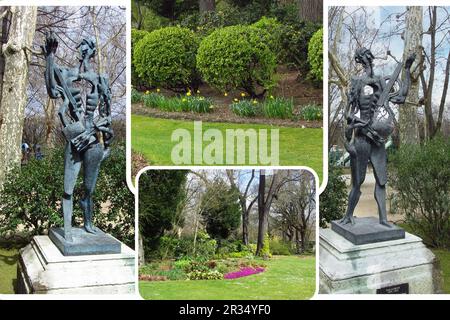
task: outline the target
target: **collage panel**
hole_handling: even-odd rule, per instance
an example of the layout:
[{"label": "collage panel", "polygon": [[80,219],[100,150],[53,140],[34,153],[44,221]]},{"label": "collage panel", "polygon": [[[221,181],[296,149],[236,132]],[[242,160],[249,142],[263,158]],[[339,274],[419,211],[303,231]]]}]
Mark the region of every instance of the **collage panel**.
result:
[{"label": "collage panel", "polygon": [[448,294],[450,282],[450,157],[448,93],[450,66],[450,41],[448,30],[450,19],[448,6],[328,6],[328,46],[329,167],[327,187],[320,197],[320,294]]},{"label": "collage panel", "polygon": [[324,139],[323,123],[322,48],[323,39],[322,1],[225,1],[184,1],[182,5],[161,5],[160,1],[132,0],[131,60],[131,131],[132,177],[145,166],[193,166],[206,165],[247,166],[308,166],[318,173],[320,181],[324,180],[323,143]]},{"label": "collage panel", "polygon": [[311,298],[316,290],[316,245],[317,175],[304,168],[286,169],[259,168],[255,169],[208,169],[199,167],[189,169],[179,168],[173,169],[149,169],[140,173],[138,188],[139,210],[139,288],[142,298],[150,300],[303,300]]},{"label": "collage panel", "polygon": [[126,182],[126,42],[126,8],[116,6],[0,6],[2,52],[0,60],[1,92],[0,115],[0,294],[67,294],[79,296],[96,294],[109,295],[114,294],[131,295],[135,294],[135,231],[134,198]]}]

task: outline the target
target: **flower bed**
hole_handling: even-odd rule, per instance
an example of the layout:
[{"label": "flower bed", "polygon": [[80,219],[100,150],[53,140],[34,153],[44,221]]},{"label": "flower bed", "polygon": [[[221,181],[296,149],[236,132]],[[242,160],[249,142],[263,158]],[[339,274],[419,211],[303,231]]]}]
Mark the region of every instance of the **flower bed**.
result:
[{"label": "flower bed", "polygon": [[245,268],[241,268],[239,271],[233,272],[228,273],[224,275],[224,279],[234,279],[243,277],[251,275],[260,273],[265,271],[265,268],[259,267],[254,268],[252,267],[243,267]]}]

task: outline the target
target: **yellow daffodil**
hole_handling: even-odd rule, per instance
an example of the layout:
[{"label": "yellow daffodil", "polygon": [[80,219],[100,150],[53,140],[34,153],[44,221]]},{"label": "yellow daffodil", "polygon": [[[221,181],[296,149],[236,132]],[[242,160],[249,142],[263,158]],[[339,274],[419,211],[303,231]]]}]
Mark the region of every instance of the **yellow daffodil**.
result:
[{"label": "yellow daffodil", "polygon": [[185,98],[183,98],[182,101],[185,102],[188,100]]},{"label": "yellow daffodil", "polygon": [[224,95],[226,98],[228,95],[228,93],[225,92]]},{"label": "yellow daffodil", "polygon": [[274,96],[272,95],[270,95],[270,99],[274,99]]},{"label": "yellow daffodil", "polygon": [[155,90],[158,92],[160,92],[160,89],[158,88]]},{"label": "yellow daffodil", "polygon": [[148,89],[145,93],[145,94],[149,94],[150,92]]},{"label": "yellow daffodil", "polygon": [[246,95],[243,91],[241,94],[242,97],[245,97]]},{"label": "yellow daffodil", "polygon": [[257,101],[255,100],[253,100],[253,104],[257,104]]},{"label": "yellow daffodil", "polygon": [[196,93],[199,94],[200,94],[200,90],[197,90]]},{"label": "yellow daffodil", "polygon": [[204,99],[204,97],[200,97],[199,100],[203,101]]},{"label": "yellow daffodil", "polygon": [[191,96],[191,92],[189,90],[186,94],[187,96]]},{"label": "yellow daffodil", "polygon": [[232,99],[236,102],[240,101],[236,98]]}]

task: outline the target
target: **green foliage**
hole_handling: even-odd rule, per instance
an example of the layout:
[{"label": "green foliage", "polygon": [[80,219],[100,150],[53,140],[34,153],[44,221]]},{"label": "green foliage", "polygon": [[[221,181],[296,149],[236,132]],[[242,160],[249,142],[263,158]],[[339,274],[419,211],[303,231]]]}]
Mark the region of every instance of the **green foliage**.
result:
[{"label": "green foliage", "polygon": [[[63,157],[64,151],[61,147],[48,151],[45,157],[41,160],[30,160],[28,164],[19,169],[14,170],[9,173],[0,196],[0,237],[10,237],[21,236],[29,240],[32,236],[46,234],[48,228],[55,226],[61,226],[63,222],[60,205],[63,193],[64,163]],[[129,246],[134,247],[134,198],[126,183],[126,161],[124,145],[114,144],[111,149],[111,155],[102,163],[94,195],[94,224],[104,231],[111,234]],[[82,220],[83,214],[79,204],[84,192],[81,178],[79,178],[74,191],[74,211],[73,224],[78,225]],[[84,176],[81,171],[79,177]]]},{"label": "green foliage", "polygon": [[226,91],[233,89],[242,89],[253,97],[262,89],[267,89],[273,86],[273,75],[275,68],[275,56],[265,41],[262,35],[265,31],[247,26],[232,26],[216,30],[208,36],[202,41],[198,50],[197,59],[197,66],[202,75],[204,80],[211,85],[221,90]]},{"label": "green foliage", "polygon": [[307,74],[310,68],[308,61],[308,45],[311,38],[317,30],[321,27],[319,24],[315,24],[308,22],[295,22],[297,23],[283,25],[281,32],[280,42],[281,47],[279,55],[279,61],[296,68],[304,74]]},{"label": "green foliage", "polygon": [[311,121],[319,121],[323,119],[323,108],[320,106],[313,104],[309,104],[307,105],[302,107],[300,113],[300,118],[304,120]]},{"label": "green foliage", "polygon": [[270,239],[268,234],[266,233],[264,237],[263,246],[261,249],[260,256],[264,258],[265,259],[270,259],[272,255],[271,253],[270,246]]},{"label": "green foliage", "polygon": [[323,77],[323,30],[322,28],[316,31],[310,40],[308,47],[308,60],[311,67],[310,74],[311,78],[316,81],[322,81]]},{"label": "green foliage", "polygon": [[[211,99],[200,96],[192,96],[189,91],[187,96],[183,96],[171,97],[167,97],[159,93],[151,92],[152,93],[147,93],[142,96],[141,100],[146,107],[157,108],[164,111],[177,112],[185,112],[206,113],[212,111],[213,107]],[[133,100],[133,94],[132,96],[132,102]]]},{"label": "green foliage", "polygon": [[163,17],[159,15],[150,7],[140,4],[138,8],[137,4],[138,1],[131,1],[132,6],[131,7],[131,15],[132,27],[150,32],[158,29],[168,24],[168,19]]},{"label": "green foliage", "polygon": [[142,80],[146,82],[151,86],[159,86],[171,89],[184,89],[188,88],[197,89],[199,81],[196,69],[196,55],[198,47],[198,40],[195,34],[187,28],[175,27],[166,27],[152,32],[147,35],[136,44],[133,54],[133,60],[137,73]]},{"label": "green foliage", "polygon": [[259,112],[260,105],[259,104],[256,100],[252,100],[244,99],[245,100],[240,100],[236,102],[233,102],[230,106],[231,111],[235,114],[239,116],[248,117],[252,117],[256,116]]},{"label": "green foliage", "polygon": [[148,170],[140,176],[139,183],[139,222],[140,232],[143,239],[145,253],[145,257],[148,258],[155,255],[160,243],[160,238],[164,235],[165,231],[171,230],[176,225],[181,225],[183,222],[179,209],[179,205],[186,197],[184,186],[186,180],[187,170]]},{"label": "green foliage", "polygon": [[185,280],[187,277],[183,269],[175,267],[175,264],[173,264],[169,261],[165,261],[161,262],[156,262],[148,263],[143,266],[139,268],[139,274],[140,276],[144,275],[157,276],[166,278],[170,280]]},{"label": "green foliage", "polygon": [[253,253],[249,247],[243,244],[242,240],[224,240],[219,243],[219,246],[216,251],[215,257],[223,259],[228,258],[253,258]]},{"label": "green foliage", "polygon": [[280,118],[285,119],[293,117],[293,109],[294,107],[292,98],[288,99],[281,97],[275,97],[271,96],[265,100],[262,106],[262,112],[265,117],[274,118]]},{"label": "green foliage", "polygon": [[131,80],[132,84],[136,85],[140,85],[142,81],[141,80],[138,75],[135,68],[133,56],[134,49],[138,42],[144,38],[148,33],[148,32],[143,30],[139,30],[132,28],[131,31]]},{"label": "green foliage", "polygon": [[272,238],[274,239],[270,239],[270,249],[272,254],[275,255],[290,255],[292,254],[291,245],[290,243],[282,240],[276,237]]},{"label": "green foliage", "polygon": [[216,270],[210,270],[208,271],[193,271],[187,274],[188,279],[191,280],[218,280],[223,279],[223,274]]},{"label": "green foliage", "polygon": [[206,192],[202,197],[200,207],[201,209],[200,214],[202,215],[206,230],[211,237],[218,239],[227,239],[234,230],[239,227],[241,215],[238,193],[235,189],[228,186],[225,181],[221,179],[217,179],[207,186]]},{"label": "green foliage", "polygon": [[391,206],[392,211],[405,214],[405,221],[414,233],[418,234],[428,246],[439,248],[450,248],[450,142],[448,138],[437,137],[420,145],[402,145],[398,151],[391,156],[390,171],[390,182],[395,191],[394,200]]},{"label": "green foliage", "polygon": [[132,87],[131,94],[131,102],[132,104],[139,103],[143,102],[143,94],[137,90],[133,88]]},{"label": "green foliage", "polygon": [[329,223],[333,220],[336,220],[342,218],[345,212],[347,204],[347,189],[345,181],[343,177],[343,173],[341,168],[334,166],[330,162],[328,173],[328,180],[326,189],[320,194],[320,228],[327,228],[327,223]]}]

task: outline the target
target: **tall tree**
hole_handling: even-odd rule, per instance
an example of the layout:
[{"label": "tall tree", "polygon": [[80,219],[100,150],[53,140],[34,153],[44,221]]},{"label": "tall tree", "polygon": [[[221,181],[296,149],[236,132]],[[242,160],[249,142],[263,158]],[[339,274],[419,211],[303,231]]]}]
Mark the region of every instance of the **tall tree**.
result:
[{"label": "tall tree", "polygon": [[251,176],[246,183],[244,187],[244,190],[240,190],[236,182],[235,170],[226,170],[227,175],[231,185],[234,188],[238,191],[239,202],[241,207],[242,219],[242,240],[245,245],[249,245],[249,216],[252,209],[258,198],[258,195],[254,196],[253,199],[249,200],[251,189],[252,183],[255,177],[255,171],[254,168],[251,172]]},{"label": "tall tree", "polygon": [[417,143],[419,139],[418,120],[417,111],[419,104],[419,94],[420,80],[419,75],[420,69],[415,67],[421,64],[416,63],[423,59],[422,48],[423,16],[423,11],[422,7],[416,6],[408,6],[406,16],[404,38],[403,62],[414,52],[416,55],[416,60],[415,64],[412,68],[411,84],[406,101],[406,103],[399,108],[399,126],[400,142],[408,144]]},{"label": "tall tree", "polygon": [[14,6],[9,8],[11,21],[9,29],[7,42],[3,45],[1,54],[4,60],[4,66],[2,82],[3,84],[0,96],[0,189],[4,179],[5,175],[10,168],[20,165],[21,157],[21,145],[24,117],[24,112],[27,101],[28,70],[29,66],[31,53],[30,51],[35,31],[37,12],[37,7],[28,6],[18,7]]},{"label": "tall tree", "polygon": [[173,221],[181,221],[175,217],[181,213],[179,206],[183,201],[186,195],[184,187],[186,180],[187,170],[150,170],[140,176],[139,183],[139,231],[143,241],[146,258],[159,245],[159,239],[164,235],[166,231],[173,229]]},{"label": "tall tree", "polygon": [[323,1],[321,0],[298,0],[299,12],[299,16],[300,20],[304,21],[308,21],[317,23],[322,22],[323,18]]},{"label": "tall tree", "polygon": [[264,169],[261,169],[259,173],[258,201],[258,231],[257,244],[256,255],[259,255],[263,247],[265,232],[266,234],[266,227],[268,219],[268,216],[272,202],[276,193],[276,190],[278,186],[278,174],[274,172],[271,179],[267,192],[266,191],[266,174]]},{"label": "tall tree", "polygon": [[[438,113],[436,121],[433,115],[433,103],[436,67],[438,66],[437,58],[437,53],[445,43],[448,43],[448,27],[449,15],[446,9],[443,10],[448,17],[444,17],[444,23],[438,23],[438,7],[434,6],[428,8],[428,16],[430,23],[428,30],[425,34],[430,36],[430,52],[426,59],[424,59],[423,63],[428,62],[428,79],[427,81],[423,72],[421,74],[421,82],[424,95],[425,125],[425,138],[430,139],[434,137],[441,129],[443,118],[446,99],[449,84],[450,64],[450,52],[448,52],[444,74],[443,90],[440,101],[438,105]],[[438,34],[441,30],[445,34],[438,40]]]}]

